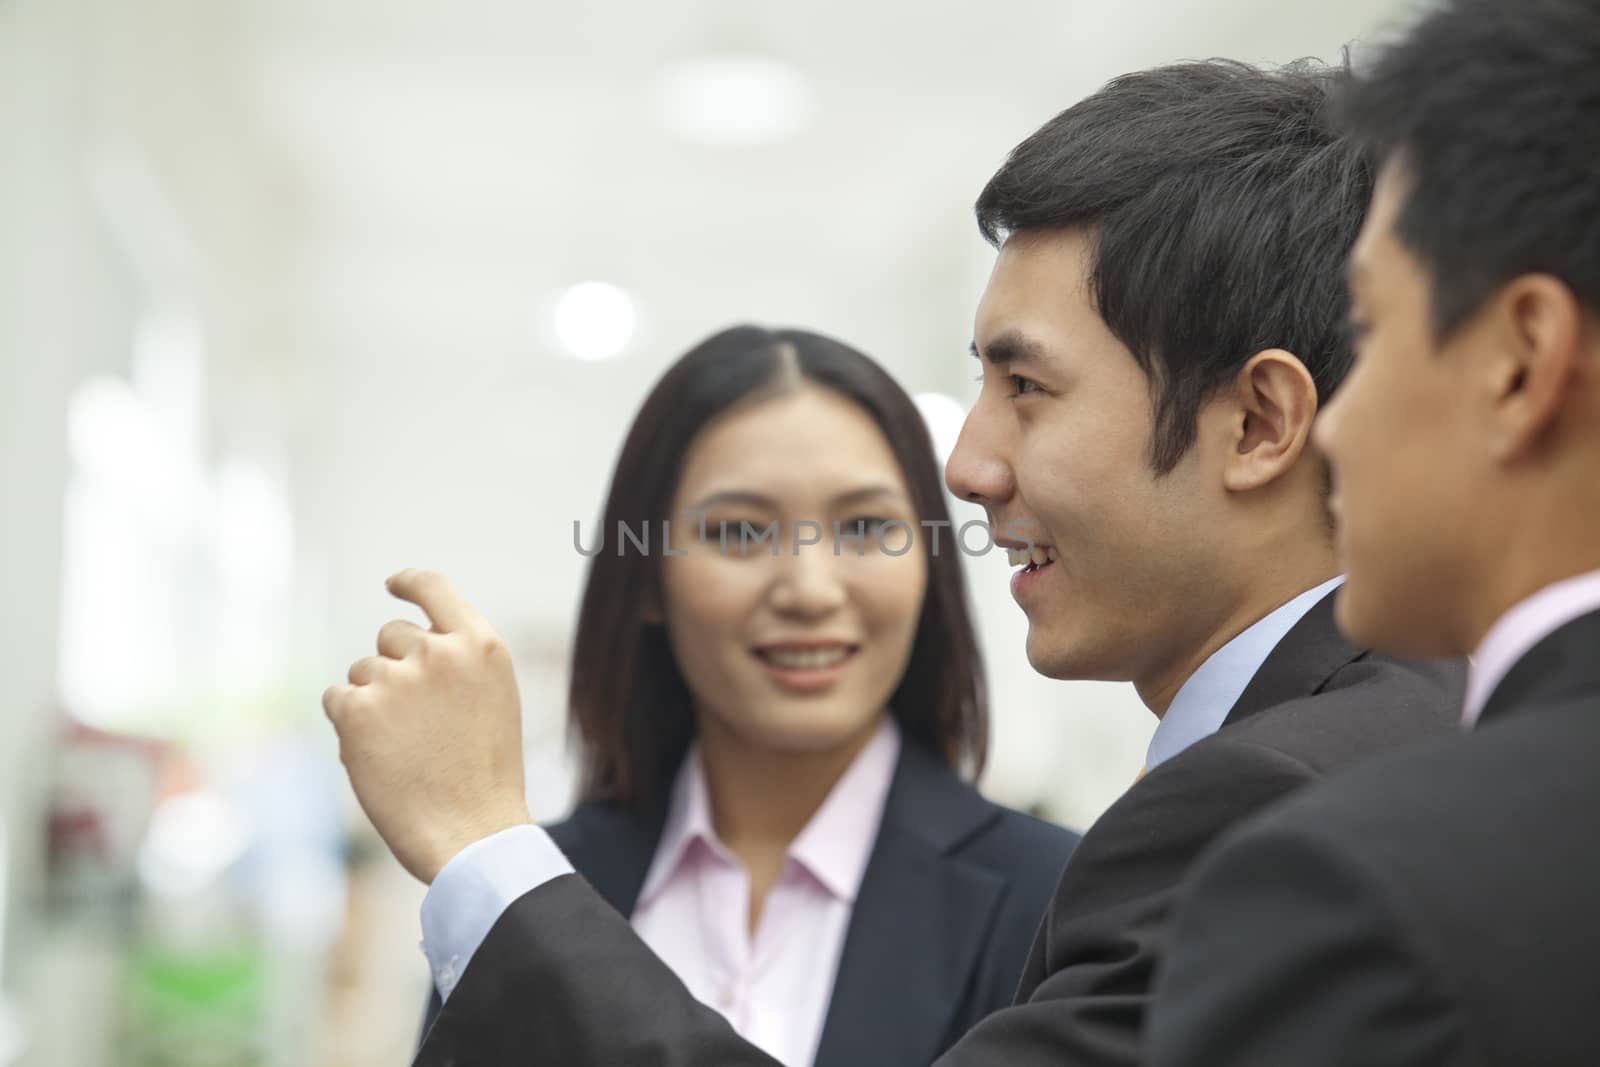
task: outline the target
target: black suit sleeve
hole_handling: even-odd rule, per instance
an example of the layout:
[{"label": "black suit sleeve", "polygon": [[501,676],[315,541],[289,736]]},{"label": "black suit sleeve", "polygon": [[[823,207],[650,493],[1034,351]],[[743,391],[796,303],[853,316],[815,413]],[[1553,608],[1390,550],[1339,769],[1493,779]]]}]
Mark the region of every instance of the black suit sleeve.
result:
[{"label": "black suit sleeve", "polygon": [[1418,925],[1407,917],[1410,906],[1352,849],[1308,820],[1269,816],[1221,844],[1196,870],[1190,892],[1175,918],[1171,951],[1159,976],[1146,1038],[1146,1061],[1154,1067],[1348,1067],[1412,1067],[1420,1065],[1485,1066],[1490,1062],[1467,1047],[1454,997],[1414,936]]},{"label": "black suit sleeve", "polygon": [[[1177,885],[1197,854],[1221,832],[1315,776],[1306,766],[1274,749],[1213,737],[1158,768],[1113,806],[1081,841],[1062,878],[1037,953],[1042,961],[1043,981],[1026,983],[1024,1002],[985,1018],[939,1061],[940,1067],[1012,1067],[1135,1064],[1155,966],[1163,953]],[[774,1061],[740,1039],[717,1013],[700,1005],[622,919],[577,876],[565,876],[524,896],[502,917],[479,950],[427,1038],[417,1062],[422,1067],[513,1067],[560,1064],[564,1067],[774,1067]]]},{"label": "black suit sleeve", "polygon": [[609,1067],[626,1064],[630,1067],[779,1067],[778,1063],[741,1039],[718,1013],[696,1001],[677,977],[636,935],[629,924],[579,876],[568,874],[536,888],[514,902],[492,928],[424,1040],[414,1067]]}]

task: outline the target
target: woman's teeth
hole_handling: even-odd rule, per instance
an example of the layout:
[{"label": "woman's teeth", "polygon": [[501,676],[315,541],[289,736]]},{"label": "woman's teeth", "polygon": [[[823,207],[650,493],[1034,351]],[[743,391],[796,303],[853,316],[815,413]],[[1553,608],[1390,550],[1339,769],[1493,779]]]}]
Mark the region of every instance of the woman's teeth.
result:
[{"label": "woman's teeth", "polygon": [[1057,560],[1056,550],[1051,546],[1034,546],[1030,549],[1007,549],[1009,563],[1013,566],[1029,565],[1035,568]]},{"label": "woman's teeth", "polygon": [[813,670],[827,668],[843,661],[851,652],[851,648],[840,646],[815,649],[766,649],[761,651],[762,657],[777,667],[788,669]]}]

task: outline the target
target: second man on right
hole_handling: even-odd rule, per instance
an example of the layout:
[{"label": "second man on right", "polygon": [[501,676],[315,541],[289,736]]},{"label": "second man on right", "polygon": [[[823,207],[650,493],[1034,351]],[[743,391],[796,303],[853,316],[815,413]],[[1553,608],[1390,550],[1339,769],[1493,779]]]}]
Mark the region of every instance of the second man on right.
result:
[{"label": "second man on right", "polygon": [[1600,1061],[1600,853],[1600,245],[1600,6],[1592,0],[1453,0],[1427,16],[1356,84],[1343,105],[1346,125],[1383,155],[1371,208],[1349,264],[1357,365],[1318,425],[1318,440],[1332,462],[1347,582],[1339,596],[1336,619],[1353,640],[1407,656],[1474,653],[1459,735],[1384,755],[1310,790],[1239,832],[1202,863],[1178,919],[1147,1030],[1147,1061],[1160,1067],[1402,1067],[1591,1067]]}]

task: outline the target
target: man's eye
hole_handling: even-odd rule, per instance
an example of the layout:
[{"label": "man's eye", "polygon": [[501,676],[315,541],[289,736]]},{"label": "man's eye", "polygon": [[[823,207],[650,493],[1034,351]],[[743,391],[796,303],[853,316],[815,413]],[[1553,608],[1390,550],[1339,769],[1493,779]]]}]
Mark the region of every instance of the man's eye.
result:
[{"label": "man's eye", "polygon": [[1013,388],[1013,396],[1025,395],[1038,390],[1038,385],[1030,379],[1012,373],[1008,378]]}]

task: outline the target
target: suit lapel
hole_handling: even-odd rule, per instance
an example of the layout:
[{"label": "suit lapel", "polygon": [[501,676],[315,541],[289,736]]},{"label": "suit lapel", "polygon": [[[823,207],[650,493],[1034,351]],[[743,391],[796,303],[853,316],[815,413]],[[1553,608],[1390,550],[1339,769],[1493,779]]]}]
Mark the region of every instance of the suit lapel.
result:
[{"label": "suit lapel", "polygon": [[1586,614],[1562,626],[1541,640],[1514,664],[1492,691],[1480,717],[1480,722],[1486,722],[1526,708],[1554,704],[1593,695],[1600,690],[1600,658],[1595,653],[1600,647],[1600,611]]},{"label": "suit lapel", "polygon": [[664,816],[637,815],[609,805],[588,803],[579,806],[566,821],[550,829],[551,836],[576,869],[610,905],[625,917],[631,917],[661,835]]},{"label": "suit lapel", "polygon": [[1317,693],[1337,670],[1367,654],[1367,650],[1348,641],[1339,631],[1334,621],[1335,590],[1316,603],[1288,632],[1267,657],[1235,703],[1224,721],[1225,725],[1235,723],[1268,708]]},{"label": "suit lapel", "polygon": [[828,1013],[814,1063],[815,1067],[858,1067],[863,1064],[932,1062],[940,1030],[929,1022],[954,1018],[1005,888],[1005,880],[994,872],[965,864],[950,853],[1001,814],[909,739],[905,744],[885,806],[882,824],[853,908]]}]

